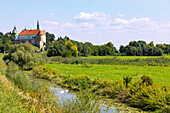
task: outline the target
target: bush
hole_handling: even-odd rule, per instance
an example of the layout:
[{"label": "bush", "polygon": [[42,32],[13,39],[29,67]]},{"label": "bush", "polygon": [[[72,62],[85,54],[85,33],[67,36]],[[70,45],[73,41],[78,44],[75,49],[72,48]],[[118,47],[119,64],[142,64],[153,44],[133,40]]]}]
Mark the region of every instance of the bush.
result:
[{"label": "bush", "polygon": [[55,77],[59,75],[59,73],[56,69],[51,67],[46,67],[41,65],[36,67],[33,69],[33,75],[39,78],[45,79],[49,79],[50,80]]},{"label": "bush", "polygon": [[144,76],[141,77],[142,83],[142,84],[146,84],[148,87],[148,85],[152,85],[153,83],[152,79],[149,77],[144,75]]},{"label": "bush", "polygon": [[9,63],[6,73],[6,77],[8,78],[16,85],[20,88],[25,91],[29,90],[30,91],[34,91],[38,89],[38,87],[36,87],[36,86],[32,84],[32,82],[29,77],[27,73],[23,71],[20,71],[18,66],[14,63],[10,62],[12,63]]},{"label": "bush", "polygon": [[127,89],[128,85],[131,81],[132,77],[123,77],[123,80],[125,81],[123,81],[126,86]]},{"label": "bush", "polygon": [[42,56],[38,54],[35,54],[35,50],[31,44],[27,43],[23,44],[13,45],[10,50],[9,54],[4,56],[3,60],[5,61],[7,65],[11,62],[13,62],[17,64],[21,69],[31,69],[35,66],[41,63],[42,63],[43,59],[42,61]]},{"label": "bush", "polygon": [[161,112],[159,113],[170,113],[170,106],[166,106],[168,107],[163,108]]},{"label": "bush", "polygon": [[154,84],[148,84],[151,82],[147,82],[145,81],[144,83],[144,80],[148,80],[147,81],[151,80],[150,78],[149,80],[147,79],[143,79],[148,77],[143,77],[141,81],[137,81],[139,82],[135,83],[135,85],[131,86],[129,91],[130,93],[130,97],[128,101],[128,103],[132,106],[140,108],[140,109],[148,111],[148,110],[153,111],[160,109],[166,106],[167,105],[169,105],[170,100],[170,96],[168,92],[168,91],[165,90]]},{"label": "bush", "polygon": [[71,77],[70,77],[64,80],[63,83],[65,84],[69,84],[73,86],[71,87],[75,86],[78,86],[79,89],[78,90],[90,88],[92,84],[92,82],[89,77],[90,76],[84,75],[77,75],[79,76]]}]

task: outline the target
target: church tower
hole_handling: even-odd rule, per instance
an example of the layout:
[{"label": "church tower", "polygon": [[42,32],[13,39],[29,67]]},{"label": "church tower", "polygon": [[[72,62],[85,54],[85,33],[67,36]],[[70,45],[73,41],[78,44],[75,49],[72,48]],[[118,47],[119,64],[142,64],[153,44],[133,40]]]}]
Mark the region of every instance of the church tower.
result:
[{"label": "church tower", "polygon": [[18,31],[16,30],[16,26],[14,26],[14,28],[12,32],[15,34],[15,38],[17,41],[18,35]]},{"label": "church tower", "polygon": [[39,24],[39,20],[37,20],[37,29],[40,29]]}]

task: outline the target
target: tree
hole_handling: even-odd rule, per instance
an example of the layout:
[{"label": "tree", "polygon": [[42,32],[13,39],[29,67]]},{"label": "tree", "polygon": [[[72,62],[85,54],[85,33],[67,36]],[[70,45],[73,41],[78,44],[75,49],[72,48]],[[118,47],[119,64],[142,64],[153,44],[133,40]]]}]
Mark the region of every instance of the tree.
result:
[{"label": "tree", "polygon": [[139,46],[137,42],[135,41],[131,41],[130,43],[129,41],[129,46],[135,46],[135,47]]},{"label": "tree", "polygon": [[131,46],[127,52],[126,54],[130,56],[136,56],[137,55],[137,51],[136,47],[132,46]]},{"label": "tree", "polygon": [[156,47],[161,48],[163,51],[164,53],[166,51],[167,47],[166,45],[162,44],[156,44]]},{"label": "tree", "polygon": [[91,48],[89,46],[85,45],[83,45],[82,55],[87,57],[88,56],[91,54]]},{"label": "tree", "polygon": [[122,44],[119,49],[120,53],[124,53],[125,52],[125,48]]},{"label": "tree", "polygon": [[53,34],[48,33],[50,32],[46,32],[46,42],[48,43],[54,41],[55,37],[55,35]]},{"label": "tree", "polygon": [[144,47],[147,43],[144,41],[139,40],[138,42],[137,42],[139,46]]},{"label": "tree", "polygon": [[3,34],[4,33],[0,32],[0,36],[3,36]]},{"label": "tree", "polygon": [[92,46],[94,45],[90,42],[85,42],[84,45],[91,46]]},{"label": "tree", "polygon": [[13,62],[18,65],[21,69],[31,69],[35,66],[42,62],[42,58],[41,55],[36,54],[35,51],[34,47],[30,44],[29,43],[25,43],[25,44],[12,45],[11,49],[10,47],[10,51],[7,56],[6,54],[3,59],[6,63],[7,65],[11,62]]},{"label": "tree", "polygon": [[71,48],[73,45],[71,41],[70,40],[65,42],[64,41],[64,45],[68,48],[66,49],[71,49]]},{"label": "tree", "polygon": [[51,46],[47,53],[48,58],[49,57],[54,56],[61,56],[64,51],[67,50],[65,45],[58,43],[53,43],[55,44]]},{"label": "tree", "polygon": [[154,42],[152,41],[147,45],[154,47]]},{"label": "tree", "polygon": [[114,46],[113,43],[109,42],[106,44],[105,45],[111,48],[115,47]]},{"label": "tree", "polygon": [[145,46],[142,48],[143,52],[143,56],[148,56],[148,51],[149,53],[148,47],[150,46],[145,45],[147,46]]},{"label": "tree", "polygon": [[153,55],[156,56],[162,56],[163,54],[163,50],[161,48],[155,47],[153,49]]},{"label": "tree", "polygon": [[143,54],[142,47],[138,47],[136,48],[137,50],[137,56],[143,56]]},{"label": "tree", "polygon": [[71,48],[72,56],[78,56],[78,52],[76,44],[75,46],[74,44]]}]

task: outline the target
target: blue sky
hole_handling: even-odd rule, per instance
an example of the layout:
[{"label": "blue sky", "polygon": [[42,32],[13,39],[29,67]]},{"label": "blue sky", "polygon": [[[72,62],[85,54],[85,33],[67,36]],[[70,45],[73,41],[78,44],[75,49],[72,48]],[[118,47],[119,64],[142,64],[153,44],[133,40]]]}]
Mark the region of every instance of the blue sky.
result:
[{"label": "blue sky", "polygon": [[45,30],[56,35],[56,37],[63,36],[68,36],[72,39],[84,42],[87,41],[91,42],[95,44],[103,44],[109,42],[109,41],[115,44],[118,48],[121,44],[124,45],[128,44],[129,41],[136,40],[144,40],[148,42],[153,41],[156,43],[170,43],[170,0],[26,0],[2,0],[0,8],[0,31],[5,32],[12,31],[14,24],[19,32],[25,28],[32,29],[36,28],[36,20],[39,19],[40,21],[40,27]]}]

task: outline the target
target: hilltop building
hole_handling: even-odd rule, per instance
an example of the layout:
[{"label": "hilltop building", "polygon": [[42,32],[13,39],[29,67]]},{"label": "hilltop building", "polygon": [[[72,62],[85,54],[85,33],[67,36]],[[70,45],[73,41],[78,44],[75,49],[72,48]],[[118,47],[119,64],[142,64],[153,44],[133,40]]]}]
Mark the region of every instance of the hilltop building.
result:
[{"label": "hilltop building", "polygon": [[13,31],[17,32],[16,33],[15,39],[14,43],[17,44],[24,43],[28,42],[40,48],[40,50],[44,50],[45,45],[46,41],[46,36],[45,31],[40,30],[39,23],[39,21],[37,21],[37,29],[29,30],[26,29],[26,28],[21,32],[18,34],[15,26]]}]

